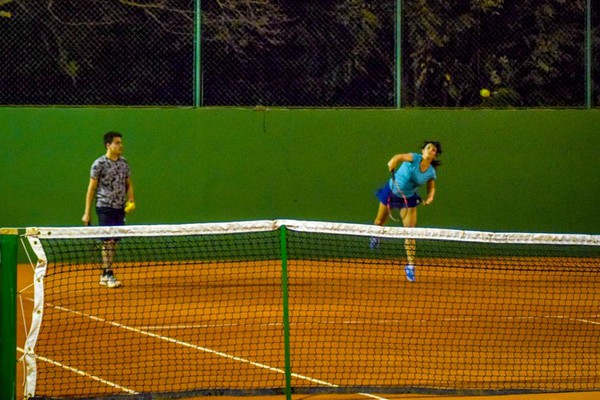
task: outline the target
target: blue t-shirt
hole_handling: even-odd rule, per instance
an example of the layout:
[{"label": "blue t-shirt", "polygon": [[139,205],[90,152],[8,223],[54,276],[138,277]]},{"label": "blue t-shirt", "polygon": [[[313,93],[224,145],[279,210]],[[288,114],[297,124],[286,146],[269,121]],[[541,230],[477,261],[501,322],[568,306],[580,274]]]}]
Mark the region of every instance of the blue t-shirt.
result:
[{"label": "blue t-shirt", "polygon": [[424,173],[420,171],[420,163],[423,158],[421,154],[413,153],[413,162],[403,162],[400,167],[395,171],[395,180],[402,193],[398,193],[397,189],[395,189],[391,177],[389,182],[389,186],[394,194],[400,197],[403,195],[406,197],[410,197],[416,194],[417,188],[432,179],[436,179],[436,174],[435,169],[431,164]]}]

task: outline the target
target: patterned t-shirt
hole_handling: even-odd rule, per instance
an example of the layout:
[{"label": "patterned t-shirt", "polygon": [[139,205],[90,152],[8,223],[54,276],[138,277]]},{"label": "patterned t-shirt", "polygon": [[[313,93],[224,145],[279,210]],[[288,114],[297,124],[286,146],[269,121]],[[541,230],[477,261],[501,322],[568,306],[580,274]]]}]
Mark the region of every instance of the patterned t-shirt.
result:
[{"label": "patterned t-shirt", "polygon": [[113,161],[104,155],[96,160],[95,160],[91,168],[90,176],[98,181],[96,197],[96,207],[109,207],[119,209],[124,207],[127,199],[127,181],[130,176],[130,169],[126,160],[122,157],[115,161]]}]

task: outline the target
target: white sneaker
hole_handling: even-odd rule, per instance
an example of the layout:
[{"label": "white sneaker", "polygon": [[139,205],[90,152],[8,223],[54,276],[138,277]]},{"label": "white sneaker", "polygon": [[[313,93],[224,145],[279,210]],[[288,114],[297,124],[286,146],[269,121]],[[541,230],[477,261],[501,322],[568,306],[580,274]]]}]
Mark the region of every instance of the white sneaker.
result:
[{"label": "white sneaker", "polygon": [[112,271],[103,274],[100,279],[100,284],[108,287],[109,288],[115,288],[121,286],[121,282],[116,279]]}]

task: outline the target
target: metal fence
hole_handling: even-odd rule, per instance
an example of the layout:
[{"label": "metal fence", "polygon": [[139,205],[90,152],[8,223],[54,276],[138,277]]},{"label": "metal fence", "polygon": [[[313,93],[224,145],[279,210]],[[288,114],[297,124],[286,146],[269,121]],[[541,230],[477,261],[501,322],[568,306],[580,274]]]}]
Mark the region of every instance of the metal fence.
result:
[{"label": "metal fence", "polygon": [[600,7],[591,0],[453,0],[325,0],[306,2],[291,0],[0,0],[0,105],[108,105],[205,106],[344,107],[597,107],[600,103]]}]

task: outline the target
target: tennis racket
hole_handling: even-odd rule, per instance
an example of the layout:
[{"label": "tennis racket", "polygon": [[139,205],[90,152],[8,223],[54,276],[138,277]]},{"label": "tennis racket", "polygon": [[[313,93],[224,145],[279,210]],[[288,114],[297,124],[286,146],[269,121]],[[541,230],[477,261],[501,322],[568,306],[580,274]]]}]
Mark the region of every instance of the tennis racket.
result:
[{"label": "tennis racket", "polygon": [[[402,208],[408,208],[408,202],[405,196],[397,182],[395,178],[395,170],[393,169],[391,170],[392,188],[392,192],[389,194],[387,203],[388,213],[389,216],[392,220],[397,222],[401,220],[401,216]],[[399,210],[398,219],[395,218],[393,214],[393,209],[392,204],[393,194],[399,194],[404,204],[404,207],[400,207]]]}]

